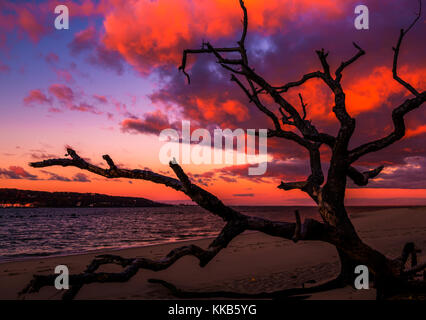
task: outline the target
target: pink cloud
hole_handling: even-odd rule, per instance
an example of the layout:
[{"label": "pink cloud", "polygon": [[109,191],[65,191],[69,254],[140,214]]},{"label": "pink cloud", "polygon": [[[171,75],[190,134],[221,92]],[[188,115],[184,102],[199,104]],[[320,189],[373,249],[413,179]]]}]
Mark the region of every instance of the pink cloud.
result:
[{"label": "pink cloud", "polygon": [[96,114],[100,114],[102,113],[93,106],[89,104],[82,102],[77,105],[72,105],[70,108],[70,110],[72,110],[84,112],[88,112]]},{"label": "pink cloud", "polygon": [[70,103],[73,102],[74,98],[74,93],[72,89],[64,85],[60,84],[54,84],[49,87],[49,93],[56,97],[59,101],[66,103]]},{"label": "pink cloud", "polygon": [[51,104],[51,99],[47,97],[44,93],[37,89],[38,90],[31,90],[28,95],[24,98],[24,103],[27,105],[35,103],[46,104]]},{"label": "pink cloud", "polygon": [[95,98],[97,102],[102,103],[104,104],[108,102],[107,98],[104,96],[102,95],[98,95],[96,94],[92,96]]},{"label": "pink cloud", "polygon": [[17,20],[18,24],[28,35],[33,42],[38,42],[42,35],[44,35],[47,31],[47,29],[43,23],[37,19],[35,14],[32,13],[32,10],[25,7],[16,7],[16,12],[18,16]]}]

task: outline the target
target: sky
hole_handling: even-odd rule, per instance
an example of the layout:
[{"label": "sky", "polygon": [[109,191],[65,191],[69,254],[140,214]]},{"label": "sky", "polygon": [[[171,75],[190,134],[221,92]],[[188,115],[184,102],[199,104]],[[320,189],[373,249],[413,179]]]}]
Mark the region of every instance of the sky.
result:
[{"label": "sky", "polygon": [[[75,168],[52,167],[41,169],[30,168],[29,162],[64,156],[66,147],[71,146],[84,158],[96,165],[105,166],[101,156],[108,153],[120,168],[145,169],[172,176],[173,172],[159,160],[160,151],[166,142],[159,140],[160,131],[169,128],[181,130],[181,120],[191,121],[191,129],[264,129],[272,127],[271,121],[258,111],[211,55],[189,56],[187,71],[192,76],[190,85],[178,70],[184,49],[200,47],[204,40],[216,46],[235,46],[240,37],[242,13],[237,0],[164,0],[14,1],[0,0],[0,187],[48,191],[95,192],[113,195],[138,196],[164,202],[189,203],[185,195],[151,182],[121,179],[109,180]],[[300,79],[304,73],[321,70],[315,51],[322,48],[329,52],[329,60],[332,70],[355,54],[354,41],[367,53],[344,71],[342,82],[346,95],[348,111],[358,122],[350,148],[386,135],[393,130],[391,111],[411,95],[392,78],[393,50],[401,28],[407,27],[415,17],[418,4],[415,0],[316,1],[310,0],[246,0],[249,24],[247,46],[250,63],[269,83],[277,85]],[[314,205],[304,192],[277,190],[280,181],[305,180],[309,173],[308,154],[292,142],[273,138],[268,140],[268,170],[261,176],[248,176],[248,164],[181,164],[191,179],[230,205]],[[423,106],[406,116],[407,130],[405,138],[382,151],[362,157],[354,165],[362,171],[385,165],[383,172],[366,187],[356,187],[349,182],[347,193],[347,205],[426,205],[426,110]],[[307,107],[307,118],[321,130],[335,135],[338,128],[332,109],[332,96],[324,84],[316,80],[311,80],[283,95],[298,106],[298,93],[302,93]],[[404,39],[399,58],[399,74],[421,92],[426,88],[426,72],[425,15]],[[354,8],[361,3],[369,8],[369,30],[356,30]],[[54,9],[61,3],[69,8],[69,29],[56,30]],[[326,170],[330,152],[325,146],[322,151],[323,166]]]}]

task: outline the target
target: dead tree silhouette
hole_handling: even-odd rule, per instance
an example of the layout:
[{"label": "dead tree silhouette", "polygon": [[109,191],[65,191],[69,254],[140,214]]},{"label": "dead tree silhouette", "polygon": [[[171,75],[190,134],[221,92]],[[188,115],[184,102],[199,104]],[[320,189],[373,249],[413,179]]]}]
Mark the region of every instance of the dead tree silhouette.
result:
[{"label": "dead tree silhouette", "polygon": [[[316,51],[323,70],[307,73],[299,80],[274,87],[250,66],[245,44],[248,25],[248,15],[243,0],[239,0],[244,17],[241,37],[235,47],[216,47],[205,41],[201,48],[184,50],[180,68],[190,84],[190,76],[185,69],[188,54],[213,54],[220,66],[230,72],[232,81],[246,94],[250,102],[273,121],[273,129],[268,129],[268,137],[290,140],[305,148],[309,155],[311,172],[305,181],[281,182],[278,188],[285,190],[301,189],[315,201],[323,221],[307,219],[302,223],[298,212],[296,212],[296,222],[279,222],[245,215],[224,204],[215,196],[192,182],[176,161],[169,164],[177,179],[145,170],[131,170],[118,168],[107,154],[103,156],[109,167],[105,169],[87,162],[71,148],[67,149],[68,158],[29,163],[33,167],[38,168],[54,166],[75,167],[109,178],[141,179],[164,185],[184,193],[198,205],[226,221],[225,227],[206,249],[193,245],[186,245],[175,249],[162,259],[128,258],[112,255],[101,255],[96,257],[82,274],[69,275],[70,289],[63,294],[64,299],[73,299],[83,285],[95,282],[125,282],[134,276],[139,269],[164,270],[184,256],[191,255],[198,258],[201,268],[207,264],[236,237],[246,230],[256,230],[269,235],[294,241],[307,240],[325,241],[336,247],[340,258],[341,266],[340,274],[333,280],[310,288],[298,288],[254,294],[242,294],[230,292],[185,292],[162,280],[153,279],[149,281],[162,284],[179,297],[280,298],[310,293],[353,284],[354,266],[360,264],[367,265],[373,276],[378,300],[408,293],[425,295],[426,283],[415,276],[426,268],[426,263],[417,264],[417,249],[413,243],[406,243],[399,258],[391,259],[363,242],[358,235],[345,209],[344,202],[348,176],[356,185],[364,186],[382,171],[383,166],[361,173],[352,164],[366,154],[381,150],[403,138],[405,134],[404,116],[422,105],[426,98],[426,91],[421,92],[399,77],[397,68],[399,55],[403,39],[421,17],[421,0],[419,2],[419,12],[409,27],[401,30],[394,52],[393,67],[393,78],[409,91],[413,97],[408,98],[392,111],[394,130],[386,136],[351,149],[348,146],[356,125],[355,119],[347,112],[344,91],[341,84],[344,70],[366,53],[355,43],[356,54],[348,60],[342,62],[333,75],[327,59],[329,53],[323,49]],[[301,95],[300,100],[303,115],[283,96],[289,89],[300,86],[311,79],[320,79],[332,92],[335,104],[333,111],[340,125],[336,136],[321,132],[306,118],[306,106]],[[52,286],[56,275],[35,275],[33,279],[20,294],[36,292],[45,286]],[[320,149],[322,145],[329,147],[332,153],[326,180],[322,170]],[[106,264],[117,264],[124,268],[122,272],[115,273],[97,272],[98,268]],[[279,116],[262,103],[261,95],[268,95],[279,108]],[[294,126],[299,133],[283,130],[284,124]],[[227,57],[228,53],[237,54],[238,58]],[[410,257],[411,267],[405,268]]]}]

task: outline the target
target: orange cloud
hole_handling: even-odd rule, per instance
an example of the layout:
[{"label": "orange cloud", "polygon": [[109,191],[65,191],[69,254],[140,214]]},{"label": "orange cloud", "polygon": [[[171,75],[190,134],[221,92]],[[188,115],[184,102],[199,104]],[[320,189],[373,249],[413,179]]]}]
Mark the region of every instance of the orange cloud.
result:
[{"label": "orange cloud", "polygon": [[[165,63],[177,64],[180,62],[182,49],[200,42],[203,38],[213,41],[224,36],[232,36],[237,31],[241,30],[242,11],[237,1],[219,0],[179,1],[175,0],[134,0],[125,2],[125,5],[117,1],[113,11],[107,14],[104,23],[106,33],[103,40],[107,48],[118,51],[128,62],[142,72],[146,72],[153,68]],[[292,1],[288,0],[271,0],[267,1],[253,0],[245,0],[246,5],[249,15],[249,29],[268,33],[272,32],[283,27],[286,21],[292,20],[297,21],[298,16],[302,13],[319,12],[324,16],[332,16],[340,14],[342,10],[340,1],[332,0],[321,1],[305,0]]]},{"label": "orange cloud", "polygon": [[[404,94],[408,96],[409,92],[393,78],[391,67],[380,66],[373,69],[371,73],[354,80],[349,77],[343,85],[346,96],[346,103],[348,111],[352,116],[356,116],[363,112],[367,112],[385,105],[391,96],[395,94]],[[312,79],[296,89],[291,90],[286,95],[296,108],[300,108],[300,102],[298,96],[299,91],[302,94],[304,101],[307,105],[307,119],[326,119],[331,120],[335,119],[332,109],[334,103],[333,96],[329,88],[319,79]],[[409,70],[407,66],[400,67],[399,75],[415,87],[421,89],[426,86],[426,81],[421,76],[425,73],[426,69]],[[397,107],[393,105],[390,107]]]},{"label": "orange cloud", "polygon": [[[374,68],[370,75],[363,77],[349,85],[345,91],[346,93],[347,108],[350,114],[354,116],[362,112],[372,110],[383,105],[392,94],[409,93],[406,89],[395,80],[393,78],[391,68],[382,66]],[[426,68],[415,70],[417,71],[409,70],[406,66],[399,68],[399,76],[410,83],[415,87],[420,88],[425,88],[426,81],[420,77],[425,74]]]},{"label": "orange cloud", "polygon": [[218,102],[214,99],[202,99],[198,97],[193,99],[196,107],[197,108],[193,109],[192,108],[193,118],[196,119],[204,118],[205,120],[219,123],[228,121],[229,117],[230,116],[236,120],[241,122],[249,118],[249,112],[247,107],[240,102],[236,100],[227,100],[224,102]]},{"label": "orange cloud", "polygon": [[426,125],[422,125],[414,129],[408,129],[407,128],[405,137],[407,138],[419,135],[426,133]]}]

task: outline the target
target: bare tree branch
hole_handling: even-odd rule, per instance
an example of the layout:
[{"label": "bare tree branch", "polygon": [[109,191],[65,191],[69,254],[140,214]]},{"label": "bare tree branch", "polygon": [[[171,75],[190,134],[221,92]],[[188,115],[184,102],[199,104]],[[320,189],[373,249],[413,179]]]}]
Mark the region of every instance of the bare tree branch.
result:
[{"label": "bare tree branch", "polygon": [[342,73],[345,68],[356,61],[357,60],[363,55],[365,54],[365,51],[354,42],[353,43],[354,46],[357,50],[358,48],[358,53],[350,59],[348,61],[342,62],[338,69],[337,69],[335,73],[336,77],[336,81],[340,81],[342,77]]},{"label": "bare tree branch", "polygon": [[[178,69],[184,73],[187,79],[188,83],[189,85],[190,83],[190,77],[188,73],[186,72],[187,56],[189,54],[211,53],[213,52],[213,51],[207,48],[203,48],[201,49],[187,49],[183,51],[182,62]],[[216,53],[217,52],[240,52],[240,48],[238,47],[233,47],[229,48],[215,48]]]},{"label": "bare tree branch", "polygon": [[303,112],[303,114],[302,119],[305,120],[306,118],[306,106],[308,106],[304,103],[303,98],[301,94],[302,93],[299,93],[299,97],[301,104]]},{"label": "bare tree branch", "polygon": [[395,48],[393,48],[394,52],[393,68],[392,70],[394,79],[402,85],[415,96],[419,96],[420,95],[418,91],[411,85],[410,84],[399,77],[397,71],[398,60],[401,44],[405,36],[414,26],[420,18],[421,17],[422,9],[422,2],[423,1],[419,0],[419,11],[417,15],[413,21],[410,25],[406,30],[402,29],[400,31],[400,35],[397,44]]},{"label": "bare tree branch", "polygon": [[[202,188],[192,184],[189,186],[179,180],[147,170],[134,169],[134,170],[115,168],[114,170],[101,168],[87,162],[83,159],[72,149],[68,147],[67,151],[72,159],[52,159],[30,163],[30,166],[38,168],[53,166],[61,166],[65,167],[70,166],[76,167],[108,178],[124,178],[145,180],[164,185],[185,193],[195,202],[204,208],[219,216],[226,221],[228,221],[241,214],[236,211],[226,206],[216,197]],[[179,165],[171,163],[170,166],[176,173],[182,170]],[[107,154],[104,158],[109,159],[109,163],[113,163]],[[180,178],[184,179],[184,175],[176,174]]]},{"label": "bare tree branch", "polygon": [[350,162],[352,163],[367,153],[378,151],[396,142],[405,136],[405,125],[404,116],[411,111],[421,106],[426,101],[426,90],[420,93],[409,84],[400,78],[397,73],[397,67],[400,49],[403,40],[405,36],[414,26],[421,17],[422,7],[422,1],[419,0],[419,12],[411,24],[406,30],[402,29],[401,30],[397,45],[394,49],[393,72],[393,78],[397,81],[413,94],[415,95],[415,98],[405,100],[402,104],[393,110],[392,114],[392,118],[394,126],[394,131],[385,137],[362,145],[349,152]]},{"label": "bare tree branch", "polygon": [[283,93],[287,92],[290,88],[297,87],[302,85],[309,80],[315,78],[324,79],[324,75],[322,72],[318,71],[314,72],[313,72],[303,75],[303,76],[300,80],[292,82],[290,82],[284,85],[278,87],[274,87],[279,93]]},{"label": "bare tree branch", "polygon": [[362,173],[357,170],[353,167],[349,167],[348,170],[348,175],[353,181],[356,185],[360,186],[364,186],[368,184],[369,180],[370,179],[374,178],[379,175],[382,170],[383,170],[384,166],[380,166],[375,169],[363,172]]},{"label": "bare tree branch", "polygon": [[418,96],[412,99],[408,99],[398,107],[392,111],[392,118],[394,126],[394,131],[385,137],[371,142],[366,143],[350,151],[349,152],[349,159],[350,163],[352,163],[364,155],[370,153],[378,151],[392,144],[401,139],[405,136],[405,125],[404,116],[411,111],[416,109],[422,105],[426,100],[426,90]]}]

